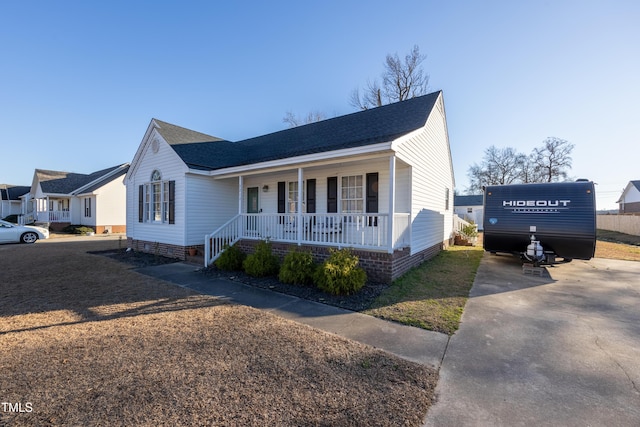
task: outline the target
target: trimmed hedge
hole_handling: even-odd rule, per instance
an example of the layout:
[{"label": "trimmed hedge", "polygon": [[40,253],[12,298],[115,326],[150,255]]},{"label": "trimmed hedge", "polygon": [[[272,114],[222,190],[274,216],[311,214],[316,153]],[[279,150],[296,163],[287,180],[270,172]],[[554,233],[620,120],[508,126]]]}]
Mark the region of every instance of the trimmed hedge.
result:
[{"label": "trimmed hedge", "polygon": [[316,271],[314,275],[314,282],[318,288],[328,293],[336,295],[347,295],[355,293],[361,289],[365,284],[367,278],[366,273],[359,265],[359,258],[348,249],[342,249],[340,250],[330,249],[330,256]]},{"label": "trimmed hedge", "polygon": [[313,283],[313,277],[316,267],[311,252],[299,252],[295,249],[292,249],[285,257],[279,273],[279,280],[284,283],[300,285],[307,285]]},{"label": "trimmed hedge", "polygon": [[242,265],[245,272],[250,275],[256,277],[264,277],[278,274],[279,268],[279,260],[277,256],[273,254],[271,245],[272,244],[266,241],[260,241],[256,246],[253,254],[251,254],[244,260]]},{"label": "trimmed hedge", "polygon": [[246,258],[246,254],[240,250],[237,246],[231,246],[225,245],[225,248],[218,258],[216,260],[214,264],[218,269],[228,271],[235,271],[242,270],[243,262]]}]

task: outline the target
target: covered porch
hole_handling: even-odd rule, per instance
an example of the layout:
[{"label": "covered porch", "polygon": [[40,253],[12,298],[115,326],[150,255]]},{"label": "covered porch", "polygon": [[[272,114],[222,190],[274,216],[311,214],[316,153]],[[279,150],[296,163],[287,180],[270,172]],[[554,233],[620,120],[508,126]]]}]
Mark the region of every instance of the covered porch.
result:
[{"label": "covered porch", "polygon": [[338,163],[317,163],[273,170],[262,170],[256,173],[245,171],[234,176],[224,176],[216,179],[237,180],[238,196],[237,200],[238,210],[236,215],[212,233],[205,236],[204,253],[206,266],[210,265],[221,254],[225,247],[241,240],[267,240],[301,246],[310,245],[341,248],[345,247],[393,254],[394,250],[409,247],[411,238],[410,187],[410,167],[392,155],[387,154],[374,157],[352,159]]},{"label": "covered porch", "polygon": [[34,223],[70,223],[71,219],[70,204],[71,202],[69,197],[54,197],[47,196],[39,198],[25,198],[23,201],[23,212],[21,216],[21,222],[25,224]]}]

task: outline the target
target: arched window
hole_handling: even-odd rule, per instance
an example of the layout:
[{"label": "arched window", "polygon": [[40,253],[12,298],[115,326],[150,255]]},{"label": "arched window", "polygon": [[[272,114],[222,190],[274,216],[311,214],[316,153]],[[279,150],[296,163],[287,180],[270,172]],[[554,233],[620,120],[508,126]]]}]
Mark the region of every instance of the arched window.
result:
[{"label": "arched window", "polygon": [[174,195],[174,181],[163,181],[161,172],[156,169],[151,173],[150,182],[141,186],[140,195],[143,202],[138,208],[141,210],[139,218],[141,222],[174,223],[174,219],[173,214],[175,205],[173,201]]}]

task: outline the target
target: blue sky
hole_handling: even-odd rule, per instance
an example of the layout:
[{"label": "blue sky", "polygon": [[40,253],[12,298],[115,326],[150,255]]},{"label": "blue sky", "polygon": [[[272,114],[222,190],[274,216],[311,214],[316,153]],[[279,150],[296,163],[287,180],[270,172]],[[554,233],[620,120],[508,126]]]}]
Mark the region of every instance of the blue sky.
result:
[{"label": "blue sky", "polygon": [[152,117],[233,141],[285,129],[282,119],[289,110],[301,116],[318,109],[331,117],[356,111],[347,101],[352,90],[381,75],[385,54],[397,52],[402,58],[416,43],[427,57],[423,65],[430,78],[430,89],[444,91],[452,153],[458,191],[467,189],[467,167],[480,160],[486,147],[512,147],[527,154],[551,135],[574,143],[572,176],[595,180],[599,209],[617,207],[615,202],[629,180],[640,179],[640,108],[640,1],[571,1],[324,1],[217,2],[203,1],[120,1],[96,2],[62,1],[0,2],[0,183],[29,185],[35,168],[87,173],[131,160]]}]

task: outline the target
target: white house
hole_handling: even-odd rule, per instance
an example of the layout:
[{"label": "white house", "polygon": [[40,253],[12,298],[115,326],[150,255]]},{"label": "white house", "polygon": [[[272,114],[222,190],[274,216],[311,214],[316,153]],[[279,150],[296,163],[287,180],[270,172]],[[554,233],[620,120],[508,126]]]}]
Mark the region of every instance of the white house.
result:
[{"label": "white house", "polygon": [[129,163],[126,163],[88,174],[84,174],[36,169],[34,175],[30,192],[23,196],[22,215],[22,223],[48,223],[51,229],[60,230],[71,224],[88,226],[94,228],[97,233],[114,232],[124,232],[126,225],[126,189],[121,180],[129,168]]},{"label": "white house", "polygon": [[629,182],[625,188],[620,198],[617,202],[619,205],[619,213],[640,213],[640,180],[635,180]]},{"label": "white house", "polygon": [[237,243],[247,251],[260,239],[270,239],[277,254],[283,255],[293,244],[311,250],[318,259],[326,258],[329,247],[354,247],[363,267],[376,279],[389,281],[439,252],[452,237],[454,179],[442,92],[435,92],[424,96],[237,142],[231,142],[152,119],[125,177],[127,192],[127,234],[129,247],[184,259],[188,248],[197,247],[205,256],[205,265],[213,262],[226,244]]},{"label": "white house", "polygon": [[21,196],[29,192],[30,187],[26,186],[18,186],[14,185],[0,184],[0,219],[5,218],[11,215],[19,215],[21,212]]},{"label": "white house", "polygon": [[483,194],[479,195],[454,195],[454,212],[461,218],[467,221],[472,221],[478,226],[478,230],[483,230]]}]

